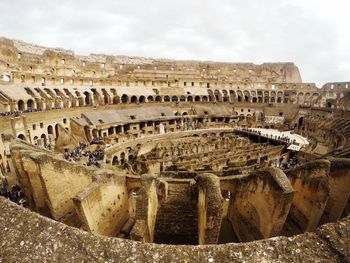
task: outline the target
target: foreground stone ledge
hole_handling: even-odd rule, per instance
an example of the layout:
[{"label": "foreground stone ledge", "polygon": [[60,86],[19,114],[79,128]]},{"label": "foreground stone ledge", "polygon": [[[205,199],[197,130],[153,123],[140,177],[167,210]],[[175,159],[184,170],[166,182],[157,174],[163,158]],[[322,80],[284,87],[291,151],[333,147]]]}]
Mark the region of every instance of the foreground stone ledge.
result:
[{"label": "foreground stone ledge", "polygon": [[285,237],[279,237],[247,243],[218,245],[196,246],[181,246],[149,244],[116,238],[112,238],[100,236],[95,236],[79,229],[73,228],[40,215],[23,208],[5,199],[0,198],[0,262],[140,262],[348,262],[350,258],[350,216],[336,223],[322,226],[314,233],[307,233],[289,238]]}]

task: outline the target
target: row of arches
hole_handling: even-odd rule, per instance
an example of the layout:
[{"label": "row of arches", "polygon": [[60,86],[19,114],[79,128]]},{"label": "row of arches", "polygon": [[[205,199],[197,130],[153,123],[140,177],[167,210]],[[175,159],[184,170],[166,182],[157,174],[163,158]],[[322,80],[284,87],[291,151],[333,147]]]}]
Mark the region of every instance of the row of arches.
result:
[{"label": "row of arches", "polygon": [[[294,92],[247,90],[231,90],[207,89],[208,95],[164,95],[160,95],[158,90],[154,89],[155,95],[133,95],[123,94],[120,96],[116,94],[116,89],[111,89],[110,93],[105,89],[100,90],[92,89],[84,92],[76,91],[71,91],[68,89],[60,90],[56,88],[52,89],[45,88],[44,90],[35,87],[35,91],[40,94],[41,98],[22,100],[18,100],[16,108],[20,111],[31,111],[39,109],[63,108],[89,106],[103,104],[151,103],[156,102],[222,102],[233,103],[237,102],[260,103],[287,103],[314,106],[319,102],[320,97],[319,93],[303,92]],[[27,93],[31,95],[35,95],[33,90],[26,88]]]}]

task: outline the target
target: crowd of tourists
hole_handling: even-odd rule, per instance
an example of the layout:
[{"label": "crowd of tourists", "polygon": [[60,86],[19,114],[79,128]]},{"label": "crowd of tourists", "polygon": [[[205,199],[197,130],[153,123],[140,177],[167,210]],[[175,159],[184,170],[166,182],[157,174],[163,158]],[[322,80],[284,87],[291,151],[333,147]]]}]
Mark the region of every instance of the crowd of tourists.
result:
[{"label": "crowd of tourists", "polygon": [[279,136],[271,134],[263,133],[261,131],[253,130],[255,129],[246,128],[242,128],[239,130],[246,132],[248,132],[256,134],[260,136],[268,137],[268,138],[276,140],[283,141],[289,144],[297,143],[296,142],[296,140],[294,138],[293,140],[288,137],[283,135],[281,136]]},{"label": "crowd of tourists", "polygon": [[6,112],[0,112],[0,117],[12,116],[16,117],[20,116],[24,113],[29,112],[40,112],[43,110],[39,109],[35,109],[29,108],[26,110],[22,111],[18,110]]},{"label": "crowd of tourists", "polygon": [[24,207],[26,206],[26,202],[23,191],[22,190],[18,185],[15,185],[11,187],[10,188],[6,178],[4,178],[1,180],[0,189],[0,196],[1,196],[10,200]]},{"label": "crowd of tourists", "polygon": [[16,117],[22,115],[23,112],[21,111],[12,111],[8,112],[0,112],[0,116],[3,117],[10,116],[14,116]]},{"label": "crowd of tourists", "polygon": [[288,162],[283,162],[280,164],[280,168],[283,170],[285,170],[297,167],[299,165],[298,160],[296,157],[292,157],[294,158],[290,158]]},{"label": "crowd of tourists", "polygon": [[[64,153],[63,154],[64,159],[65,159],[72,162],[72,161],[76,162],[82,159],[80,158],[87,157],[87,160],[86,165],[89,166],[93,165],[99,168],[101,167],[99,161],[103,160],[105,152],[104,151],[100,146],[102,139],[93,139],[89,144],[87,143],[81,143],[71,151],[69,149],[65,149]],[[87,151],[87,147],[96,144],[98,145],[94,151],[88,150]]]}]

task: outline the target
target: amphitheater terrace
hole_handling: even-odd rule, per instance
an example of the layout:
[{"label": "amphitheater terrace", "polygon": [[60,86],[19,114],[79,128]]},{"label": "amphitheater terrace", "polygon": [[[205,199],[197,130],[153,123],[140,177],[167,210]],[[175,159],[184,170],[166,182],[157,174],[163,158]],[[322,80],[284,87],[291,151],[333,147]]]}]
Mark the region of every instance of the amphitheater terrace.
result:
[{"label": "amphitheater terrace", "polygon": [[318,87],[313,83],[303,83],[298,67],[293,63],[226,63],[206,61],[182,61],[96,54],[82,56],[61,48],[48,48],[2,37],[0,41],[0,168],[0,262],[350,262],[350,82],[334,82]]}]

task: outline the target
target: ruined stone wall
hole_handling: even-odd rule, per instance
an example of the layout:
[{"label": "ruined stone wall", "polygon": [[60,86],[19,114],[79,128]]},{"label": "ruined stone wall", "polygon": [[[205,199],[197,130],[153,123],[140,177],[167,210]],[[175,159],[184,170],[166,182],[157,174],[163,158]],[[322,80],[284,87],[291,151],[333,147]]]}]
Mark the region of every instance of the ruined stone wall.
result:
[{"label": "ruined stone wall", "polygon": [[280,235],[293,199],[294,191],[285,174],[277,168],[267,168],[262,170],[256,171],[247,176],[234,176],[230,178],[224,178],[221,182],[223,189],[230,192],[230,202],[227,215],[239,240],[243,242]]},{"label": "ruined stone wall", "polygon": [[198,195],[195,190],[195,184],[194,180],[169,179],[167,182],[168,183],[167,196],[166,200],[159,204],[156,222],[155,237],[155,243],[165,243],[198,244]]},{"label": "ruined stone wall", "polygon": [[253,262],[300,262],[311,263],[318,262],[331,263],[346,262],[350,260],[350,218],[348,217],[335,224],[328,224],[321,227],[314,233],[307,233],[292,237],[279,237],[247,243],[203,246],[181,246],[163,245],[144,243],[115,238],[96,236],[41,216],[28,210],[20,207],[0,197],[0,232],[5,234],[0,235],[1,248],[0,253],[0,259],[8,263],[20,262],[79,262],[83,261],[92,262],[154,262],[158,263],[173,262]]},{"label": "ruined stone wall", "polygon": [[111,175],[103,175],[108,176],[92,183],[74,197],[74,202],[77,208],[77,211],[80,219],[83,224],[84,229],[94,234],[110,236],[116,236],[119,234],[120,230],[129,217],[129,206],[128,191],[126,185],[126,180],[125,176],[120,176],[109,174]]},{"label": "ruined stone wall", "polygon": [[11,149],[11,155],[16,168],[18,177],[23,187],[28,200],[33,200],[35,208],[49,213],[51,217],[57,220],[62,220],[70,224],[78,224],[73,198],[93,181],[93,177],[95,173],[94,169],[89,169],[85,167],[74,164],[62,159],[57,158],[50,153],[43,150],[39,153],[33,148],[24,144],[16,145],[16,142]]},{"label": "ruined stone wall", "polygon": [[294,196],[292,205],[288,215],[286,223],[284,227],[284,234],[290,235],[302,233],[308,231],[314,231],[319,223],[329,197],[329,186],[328,179],[330,167],[330,162],[326,160],[317,160],[298,167],[297,168],[286,172],[287,176],[296,192]]}]

